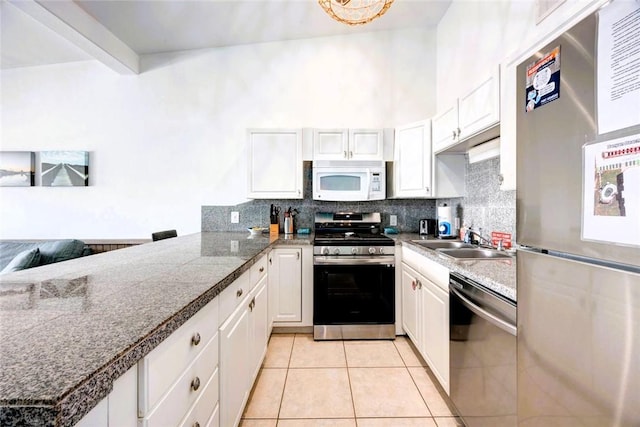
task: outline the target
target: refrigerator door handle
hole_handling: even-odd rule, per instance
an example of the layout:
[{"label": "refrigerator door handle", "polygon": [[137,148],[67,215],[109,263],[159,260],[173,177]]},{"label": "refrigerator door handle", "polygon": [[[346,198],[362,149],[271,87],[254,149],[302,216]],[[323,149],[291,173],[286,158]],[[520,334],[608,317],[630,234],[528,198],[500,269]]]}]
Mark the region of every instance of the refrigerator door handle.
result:
[{"label": "refrigerator door handle", "polygon": [[460,299],[461,303],[477,315],[485,319],[496,326],[514,336],[517,336],[517,330],[516,326],[509,323],[499,318],[483,309],[475,304],[463,295],[456,289],[450,286],[450,291],[457,297]]}]

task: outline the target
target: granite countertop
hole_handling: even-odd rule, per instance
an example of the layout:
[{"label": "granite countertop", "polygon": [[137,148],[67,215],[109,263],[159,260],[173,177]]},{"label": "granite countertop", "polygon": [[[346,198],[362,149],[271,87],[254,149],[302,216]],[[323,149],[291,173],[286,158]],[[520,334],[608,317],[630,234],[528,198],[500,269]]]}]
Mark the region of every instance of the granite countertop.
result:
[{"label": "granite countertop", "polygon": [[0,425],[23,425],[46,426],[74,424],[111,391],[114,381],[142,358],[244,272],[273,244],[303,245],[312,243],[313,235],[299,235],[271,238],[267,235],[252,237],[245,233],[208,232],[189,235],[131,247],[35,268],[0,276]]},{"label": "granite countertop", "polygon": [[[244,272],[272,245],[310,245],[314,235],[249,236],[244,233],[204,232],[116,250],[0,276],[0,425],[66,426],[76,423],[110,392],[116,380]],[[508,297],[515,300],[515,259],[503,261],[455,261],[410,241],[421,238],[416,234],[406,233],[392,236],[398,242]]]},{"label": "granite countertop", "polygon": [[450,271],[459,273],[504,296],[514,301],[517,301],[516,287],[516,261],[515,254],[512,259],[472,260],[456,260],[441,254],[436,251],[424,247],[412,242],[412,240],[424,240],[424,236],[411,233],[404,233],[397,235],[389,235],[401,244],[447,267]]}]

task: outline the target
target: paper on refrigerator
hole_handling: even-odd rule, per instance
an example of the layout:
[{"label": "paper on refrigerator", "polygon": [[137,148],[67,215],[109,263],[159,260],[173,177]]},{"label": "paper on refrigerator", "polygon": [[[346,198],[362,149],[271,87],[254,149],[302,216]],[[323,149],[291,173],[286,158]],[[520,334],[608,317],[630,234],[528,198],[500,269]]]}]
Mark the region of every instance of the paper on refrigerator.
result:
[{"label": "paper on refrigerator", "polygon": [[637,134],[601,142],[588,144],[583,147],[583,212],[582,239],[615,243],[640,247],[640,134]]}]

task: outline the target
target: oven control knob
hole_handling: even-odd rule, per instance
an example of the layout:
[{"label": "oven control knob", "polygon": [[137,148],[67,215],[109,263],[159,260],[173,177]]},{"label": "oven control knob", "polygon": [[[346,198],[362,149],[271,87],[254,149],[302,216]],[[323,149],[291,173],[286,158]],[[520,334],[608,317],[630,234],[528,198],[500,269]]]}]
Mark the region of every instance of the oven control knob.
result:
[{"label": "oven control knob", "polygon": [[351,250],[351,253],[354,255],[356,255],[358,252],[357,248],[355,247],[354,246]]},{"label": "oven control knob", "polygon": [[341,254],[340,253],[340,249],[339,248],[335,248],[334,250],[334,254],[337,255]]},{"label": "oven control knob", "polygon": [[379,252],[380,254],[384,254],[384,248],[382,247],[380,247]]},{"label": "oven control knob", "polygon": [[375,254],[376,251],[374,247],[370,247],[368,250],[369,254]]},{"label": "oven control knob", "polygon": [[330,251],[329,248],[325,247],[324,249],[323,247],[321,251],[322,255],[329,255]]}]

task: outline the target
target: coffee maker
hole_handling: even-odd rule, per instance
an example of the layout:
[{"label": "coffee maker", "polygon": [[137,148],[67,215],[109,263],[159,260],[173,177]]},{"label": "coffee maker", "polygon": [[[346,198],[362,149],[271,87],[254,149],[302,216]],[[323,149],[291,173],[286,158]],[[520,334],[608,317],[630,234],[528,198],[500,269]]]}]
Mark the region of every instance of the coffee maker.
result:
[{"label": "coffee maker", "polygon": [[437,222],[435,219],[421,219],[419,222],[419,235],[424,236],[430,235],[431,236],[438,237]]}]

